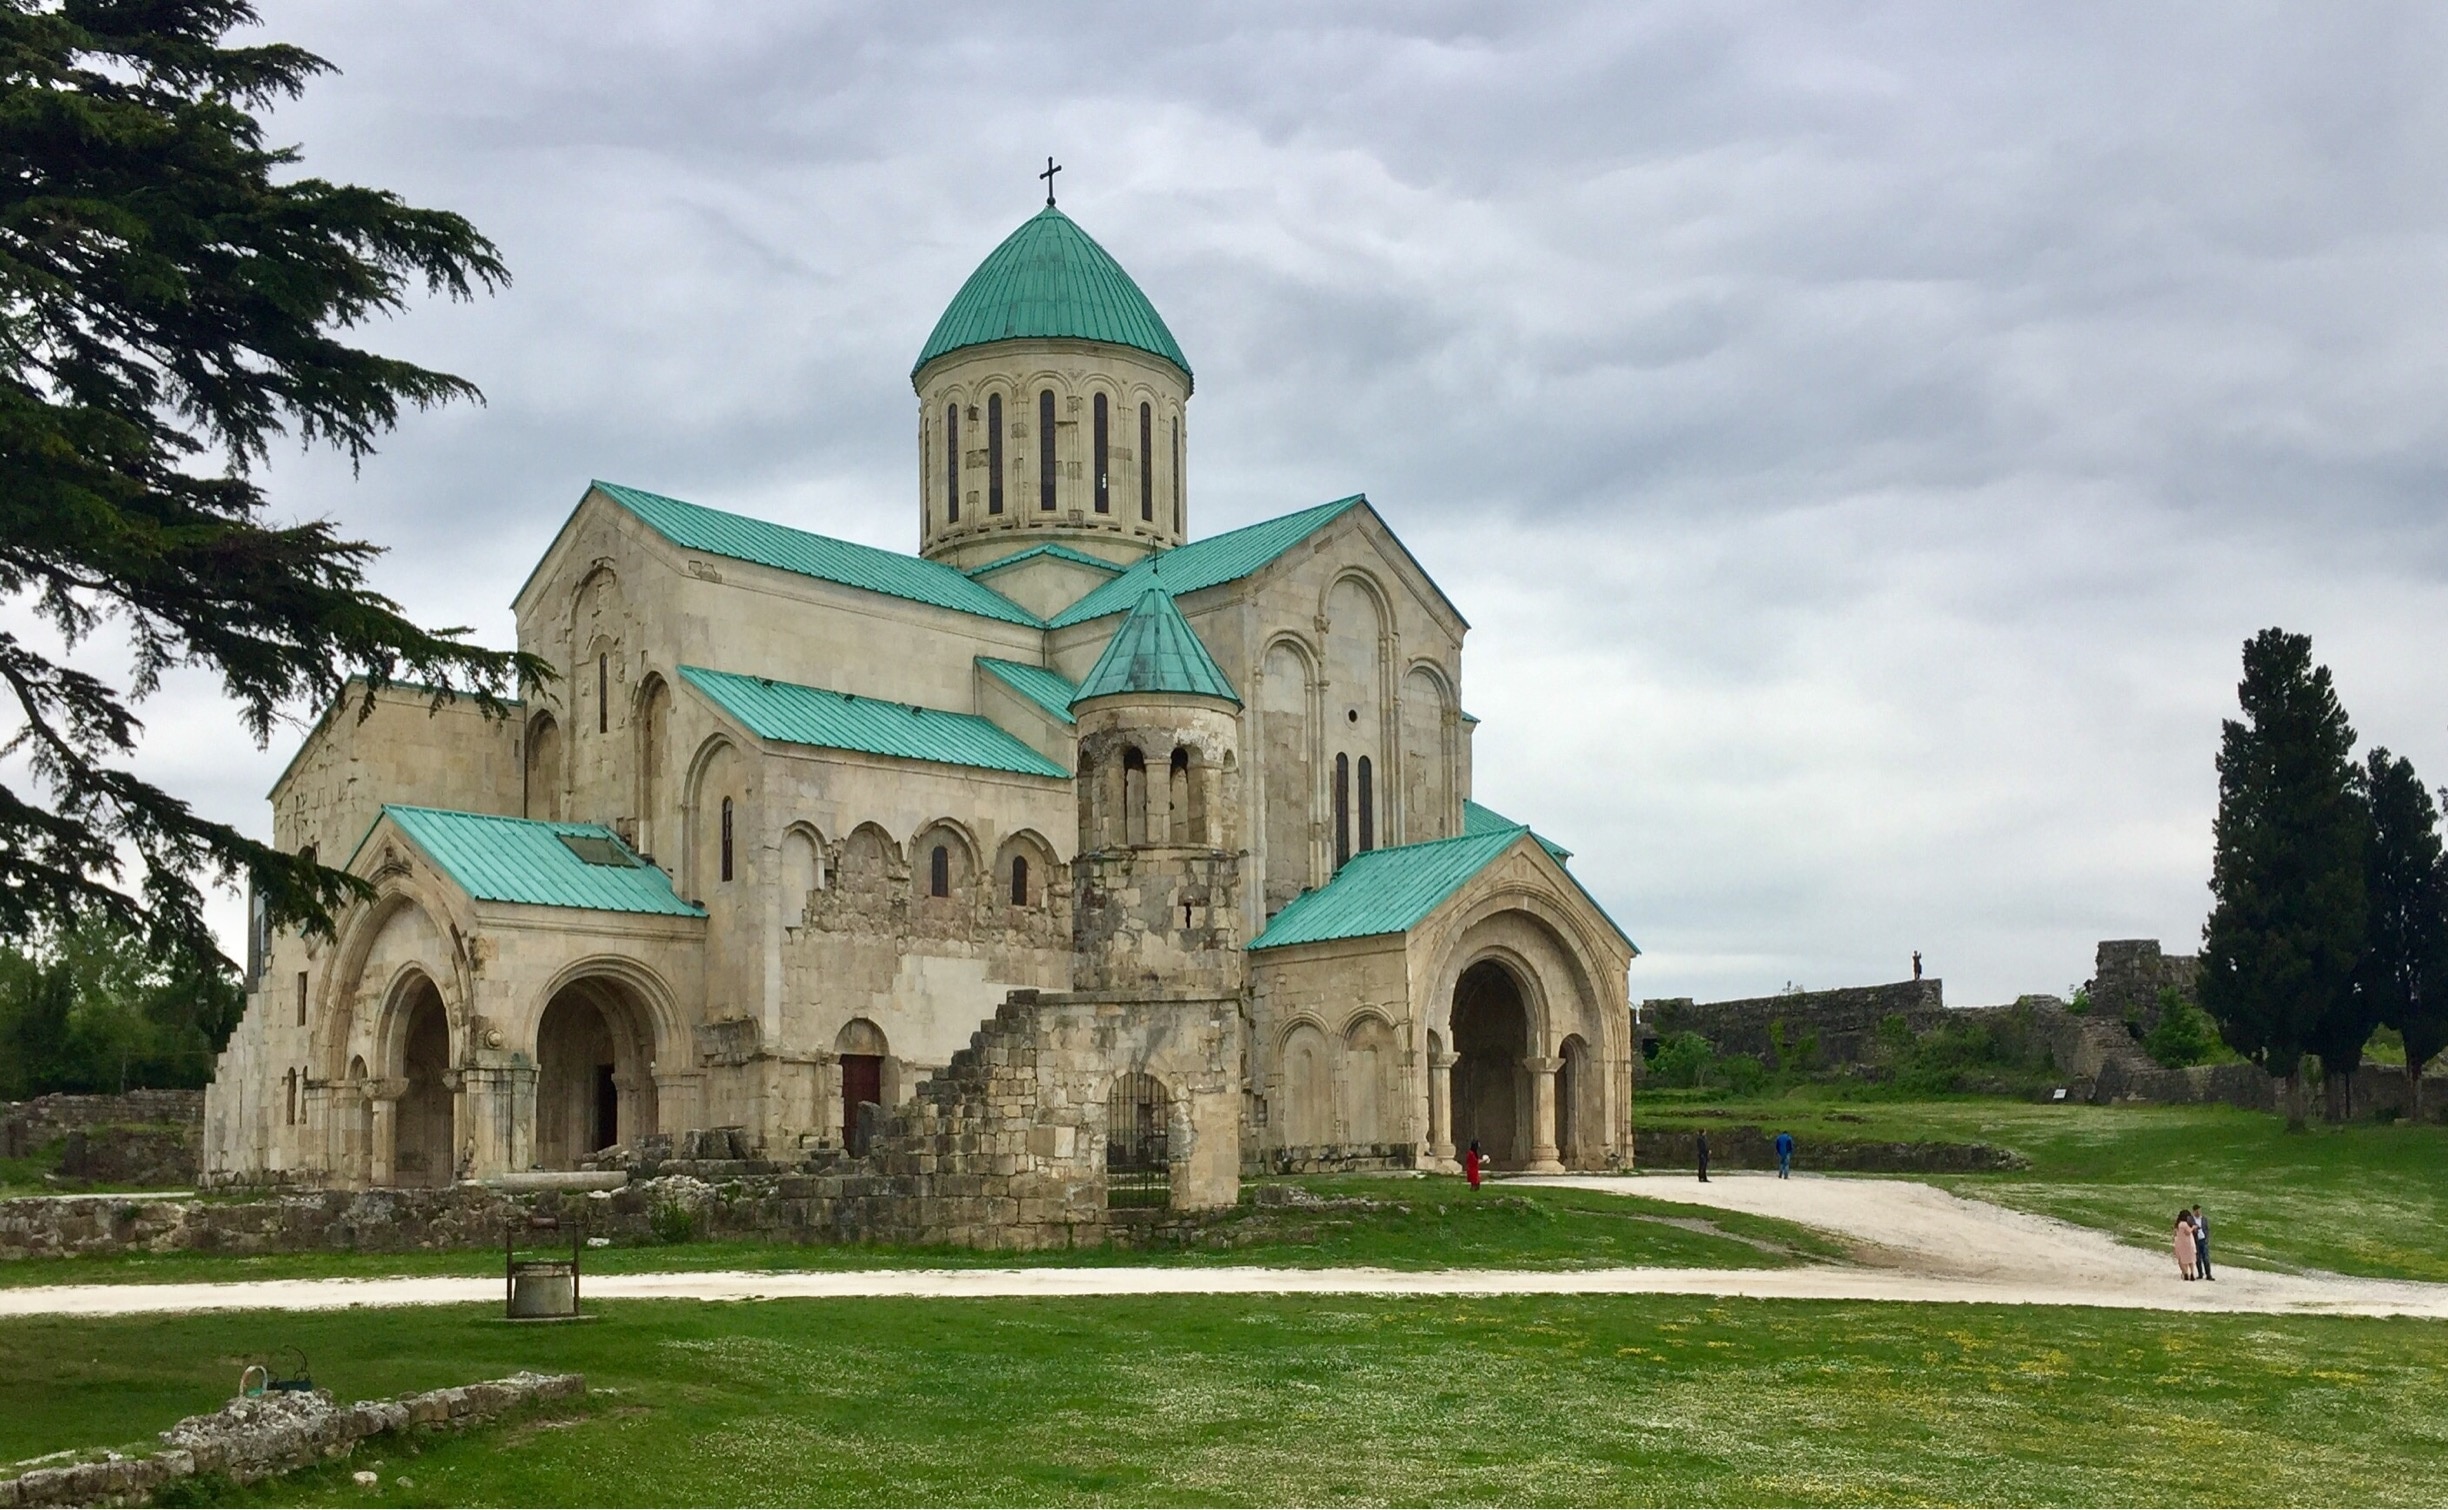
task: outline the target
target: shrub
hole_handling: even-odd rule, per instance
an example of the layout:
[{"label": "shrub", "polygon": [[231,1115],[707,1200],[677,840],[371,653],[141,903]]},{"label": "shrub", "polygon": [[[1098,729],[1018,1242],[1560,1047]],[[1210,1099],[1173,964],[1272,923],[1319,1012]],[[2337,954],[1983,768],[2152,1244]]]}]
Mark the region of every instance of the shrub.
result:
[{"label": "shrub", "polygon": [[695,1233],[695,1215],[687,1205],[675,1199],[666,1198],[656,1203],[649,1213],[649,1229],[657,1241],[666,1244],[681,1244],[690,1241]]},{"label": "shrub", "polygon": [[1714,1066],[1715,1073],[1736,1095],[1749,1095],[1758,1091],[1768,1078],[1768,1071],[1759,1059],[1750,1055],[1732,1055],[1716,1060]]},{"label": "shrub", "polygon": [[2155,1061],[2167,1068],[2182,1068],[2207,1062],[2218,1052],[2220,1042],[2216,1027],[2206,1012],[2171,988],[2161,991],[2159,1021],[2143,1038],[2143,1047]]},{"label": "shrub", "polygon": [[2087,1015],[2091,1012],[2093,1003],[2087,985],[2071,988],[2067,1010],[2076,1015]]},{"label": "shrub", "polygon": [[1713,1045],[1703,1035],[1687,1030],[1662,1039],[1650,1064],[1650,1078],[1663,1087],[1696,1088],[1703,1084],[1714,1057]]}]

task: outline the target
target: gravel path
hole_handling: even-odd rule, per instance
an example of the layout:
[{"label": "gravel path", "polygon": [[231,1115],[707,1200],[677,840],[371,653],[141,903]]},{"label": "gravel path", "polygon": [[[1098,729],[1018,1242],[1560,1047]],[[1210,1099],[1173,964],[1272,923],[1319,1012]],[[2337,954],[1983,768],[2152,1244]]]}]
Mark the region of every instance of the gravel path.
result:
[{"label": "gravel path", "polygon": [[[768,1272],[681,1272],[590,1277],[583,1284],[587,1299],[965,1298],[1273,1294],[1436,1296],[1659,1294],[1822,1300],[2002,1303],[2274,1314],[2407,1315],[2448,1319],[2448,1285],[2222,1269],[2219,1283],[2183,1283],[2157,1255],[2120,1246],[2097,1232],[1960,1198],[1926,1185],[1890,1180],[1735,1175],[1710,1182],[1646,1177],[1557,1177],[1519,1182],[1604,1190],[1791,1219],[1856,1243],[1858,1263],[1773,1270],[1626,1268],[1569,1271],[1321,1269],[1202,1266]],[[124,1315],[211,1310],[320,1310],[358,1307],[500,1302],[502,1285],[496,1278],[408,1278],[31,1286],[0,1289],[0,1317]]]}]

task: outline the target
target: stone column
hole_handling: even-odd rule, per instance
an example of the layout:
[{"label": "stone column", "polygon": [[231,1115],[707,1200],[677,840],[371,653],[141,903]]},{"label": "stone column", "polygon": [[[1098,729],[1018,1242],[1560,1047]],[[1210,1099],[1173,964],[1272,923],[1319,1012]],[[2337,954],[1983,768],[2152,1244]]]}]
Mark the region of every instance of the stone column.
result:
[{"label": "stone column", "polygon": [[516,1064],[469,1066],[459,1071],[458,1115],[454,1118],[455,1140],[454,1163],[464,1164],[466,1177],[479,1178],[531,1168],[535,1159],[536,1070],[532,1065]]},{"label": "stone column", "polygon": [[398,1102],[407,1093],[408,1083],[404,1078],[370,1079],[365,1084],[365,1096],[370,1109],[367,1179],[372,1186],[385,1187],[395,1184],[398,1128]]},{"label": "stone column", "polygon": [[1430,1157],[1440,1166],[1450,1166],[1454,1163],[1455,1153],[1451,1124],[1451,1073],[1459,1058],[1459,1054],[1433,1050],[1429,1055],[1429,1113]]},{"label": "stone column", "polygon": [[1541,1174],[1564,1173],[1555,1141],[1556,1103],[1556,1075],[1562,1064],[1561,1058],[1527,1058],[1522,1062],[1532,1078],[1532,1123],[1529,1156],[1524,1172]]}]

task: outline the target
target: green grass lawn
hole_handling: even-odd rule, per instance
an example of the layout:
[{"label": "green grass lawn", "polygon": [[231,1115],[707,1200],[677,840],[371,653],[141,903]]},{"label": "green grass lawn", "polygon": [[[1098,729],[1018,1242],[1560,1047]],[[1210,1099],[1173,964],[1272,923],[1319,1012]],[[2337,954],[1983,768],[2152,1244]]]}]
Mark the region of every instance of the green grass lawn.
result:
[{"label": "green grass lawn", "polygon": [[1755,1125],[1793,1130],[1807,1171],[1813,1138],[1994,1143],[2020,1151],[2032,1162],[2027,1171],[1933,1177],[1934,1182],[1962,1194],[2107,1230],[2144,1247],[2164,1246],[2177,1206],[2201,1202],[2212,1223],[2214,1252],[2241,1263],[2448,1282],[2448,1126],[2362,1123],[2289,1133],[2277,1117],[2221,1106],[2065,1106],[1986,1099],[1908,1102],[1825,1100],[1805,1094],[1781,1099],[1704,1102],[1647,1096],[1636,1111],[1637,1126]]},{"label": "green grass lawn", "polygon": [[[1491,1185],[1474,1194],[1456,1178],[1355,1178],[1284,1181],[1331,1200],[1365,1202],[1370,1209],[1258,1207],[1252,1199],[1224,1230],[1236,1239],[1232,1247],[1138,1251],[1114,1248],[1018,1254],[959,1249],[712,1242],[593,1250],[585,1258],[590,1273],[615,1273],[699,1269],[825,1269],[1139,1263],[1398,1267],[1762,1267],[1841,1256],[1841,1247],[1805,1229],[1768,1218],[1694,1212],[1680,1205],[1600,1193]],[[0,1262],[0,1284],[129,1283],[404,1274],[499,1275],[502,1257],[494,1250],[395,1254],[328,1253],[245,1256],[194,1253]]]},{"label": "green grass lawn", "polygon": [[[1204,1297],[1139,1300],[623,1303],[581,1326],[514,1329],[477,1308],[0,1324],[0,1459],[145,1439],[179,1415],[216,1406],[248,1358],[294,1344],[343,1400],[492,1377],[522,1367],[584,1370],[595,1392],[583,1406],[459,1438],[395,1444],[238,1494],[245,1502],[438,1504],[935,1503],[2436,1503],[2448,1464],[2448,1324],[2409,1320],[2225,1317],[2036,1308],[1722,1301],[1676,1297],[1390,1300]],[[379,1491],[357,1491],[349,1472],[379,1465]]]}]

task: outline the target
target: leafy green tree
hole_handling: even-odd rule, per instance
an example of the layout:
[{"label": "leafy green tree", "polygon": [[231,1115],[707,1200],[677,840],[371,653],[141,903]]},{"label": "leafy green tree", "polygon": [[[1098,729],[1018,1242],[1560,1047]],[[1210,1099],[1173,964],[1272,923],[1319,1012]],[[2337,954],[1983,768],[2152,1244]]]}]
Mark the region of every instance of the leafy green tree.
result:
[{"label": "leafy green tree", "polygon": [[2366,948],[2356,983],[2372,1018],[2400,1033],[2404,1043],[2412,1119],[2421,1119],[2420,1075],[2428,1061],[2448,1046],[2448,865],[2439,831],[2439,810],[2407,760],[2375,747],[2366,759],[2365,782],[2371,819],[2365,869],[2367,905]]},{"label": "leafy green tree", "polygon": [[2160,993],[2158,1020],[2143,1040],[2143,1047],[2157,1063],[2169,1068],[2181,1068],[2204,1063],[2214,1056],[2219,1045],[2218,1027],[2205,1012],[2172,987]]},{"label": "leafy green tree", "polygon": [[58,1092],[110,1092],[136,1087],[197,1087],[209,1081],[214,1057],[225,1046],[245,1003],[234,974],[216,962],[200,963],[184,952],[159,953],[147,939],[99,916],[26,949],[0,948],[0,1040],[10,1051],[0,1057],[0,1099]]},{"label": "leafy green tree", "polygon": [[2200,998],[2231,1048],[2287,1084],[2289,1126],[2304,1122],[2301,1064],[2305,1052],[2342,1042],[2358,1008],[2353,987],[2365,926],[2364,846],[2369,820],[2352,754],[2355,737],[2326,668],[2312,665],[2310,638],[2271,628],[2245,643],[2239,697],[2244,719],[2224,721],[2218,764],[2220,794],[2211,885],[2215,902],[2205,928]]},{"label": "leafy green tree", "polygon": [[358,890],[346,875],[211,822],[127,767],[143,727],[131,709],[175,666],[213,671],[260,743],[286,708],[334,700],[353,673],[375,686],[404,677],[475,698],[496,715],[519,677],[547,675],[540,663],[467,644],[462,630],[421,630],[364,581],[376,547],[342,537],[330,522],[272,523],[251,472],[281,435],[362,460],[402,410],[479,397],[466,380],[352,347],[341,334],[424,293],[465,299],[507,281],[494,246],[458,215],[412,207],[391,193],[296,174],[297,151],[267,145],[255,111],[296,94],[329,64],[291,45],[225,46],[226,34],[257,19],[248,0],[0,0],[0,517],[0,604],[45,623],[72,648],[109,623],[133,648],[125,688],[63,662],[15,632],[0,632],[0,681],[15,700],[26,787],[0,786],[0,935],[23,939],[97,913],[201,960],[216,954],[197,882],[251,882],[277,922],[328,928],[331,908]]}]

